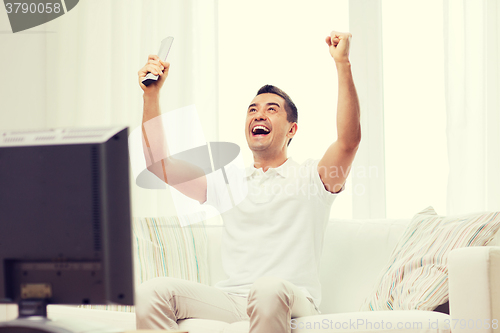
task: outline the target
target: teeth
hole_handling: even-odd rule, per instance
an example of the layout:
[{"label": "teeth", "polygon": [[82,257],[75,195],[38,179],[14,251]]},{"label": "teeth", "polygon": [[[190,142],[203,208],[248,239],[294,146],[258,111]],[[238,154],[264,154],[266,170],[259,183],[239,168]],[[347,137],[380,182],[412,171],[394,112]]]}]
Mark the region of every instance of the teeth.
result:
[{"label": "teeth", "polygon": [[263,126],[259,125],[258,125],[254,127],[252,131],[254,134],[256,130],[259,129],[265,130],[268,134],[270,131],[269,129]]}]

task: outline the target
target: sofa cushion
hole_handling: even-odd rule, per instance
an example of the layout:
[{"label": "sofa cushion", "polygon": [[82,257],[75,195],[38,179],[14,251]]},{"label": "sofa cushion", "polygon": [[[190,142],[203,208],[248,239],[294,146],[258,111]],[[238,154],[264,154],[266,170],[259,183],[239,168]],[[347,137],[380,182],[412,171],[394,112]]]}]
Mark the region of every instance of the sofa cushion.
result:
[{"label": "sofa cushion", "polygon": [[292,333],[372,333],[376,332],[393,333],[450,333],[451,320],[449,316],[445,314],[436,312],[412,310],[414,311],[395,311],[373,312],[354,312],[322,315],[303,317],[292,319],[291,323]]},{"label": "sofa cushion", "polygon": [[[291,319],[290,325],[293,333],[372,333],[376,332],[395,333],[450,333],[451,320],[449,316],[441,313],[426,311],[415,311],[367,312],[355,312],[309,316]],[[179,329],[189,331],[189,333],[249,333],[249,321],[241,321],[230,324],[218,321],[201,319],[191,319],[179,321]]]},{"label": "sofa cushion", "polygon": [[372,291],[381,271],[386,265],[388,258],[411,219],[392,219],[348,220],[334,219],[329,222],[325,233],[323,251],[320,266],[320,280],[322,287],[322,300],[319,310],[323,313],[333,313],[357,311],[368,295]]},{"label": "sofa cushion", "polygon": [[[179,330],[184,330],[190,333],[218,333],[225,332],[226,327],[231,324],[222,321],[205,319],[197,319],[193,318],[191,319],[179,320],[178,322]],[[248,333],[248,328],[247,330],[245,333]]]},{"label": "sofa cushion", "polygon": [[393,251],[387,267],[382,272],[375,290],[366,300],[360,310],[432,310],[448,300],[448,253],[453,249],[472,246],[483,246],[488,244],[493,238],[500,228],[500,212],[493,212],[446,217],[437,215],[432,207],[428,207],[414,217]]}]

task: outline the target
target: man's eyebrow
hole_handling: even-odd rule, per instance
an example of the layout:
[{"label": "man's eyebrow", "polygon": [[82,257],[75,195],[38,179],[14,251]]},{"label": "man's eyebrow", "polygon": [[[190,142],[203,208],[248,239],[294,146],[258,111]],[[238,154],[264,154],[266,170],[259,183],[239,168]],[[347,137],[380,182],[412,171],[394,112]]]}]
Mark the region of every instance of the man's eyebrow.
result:
[{"label": "man's eyebrow", "polygon": [[[277,103],[274,102],[270,102],[265,104],[268,106],[275,105],[275,106],[280,107],[282,107]],[[257,103],[253,103],[247,108],[251,109],[249,108],[253,107],[257,106]]]}]

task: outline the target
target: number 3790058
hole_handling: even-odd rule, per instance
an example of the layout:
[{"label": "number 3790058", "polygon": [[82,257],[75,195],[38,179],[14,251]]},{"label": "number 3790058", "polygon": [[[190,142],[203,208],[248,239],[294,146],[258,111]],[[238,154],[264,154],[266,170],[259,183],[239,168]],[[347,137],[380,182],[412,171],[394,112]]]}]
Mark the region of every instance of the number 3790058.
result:
[{"label": "number 3790058", "polygon": [[490,329],[488,328],[499,329],[499,322],[497,318],[492,320],[488,319],[476,319],[478,320],[470,319],[469,320],[463,319],[447,319],[443,322],[445,322],[445,328],[458,329],[456,328],[466,329],[464,328],[473,329]]},{"label": "number 3790058", "polygon": [[54,13],[60,13],[62,9],[60,3],[37,3],[39,4],[33,3],[5,3],[6,9],[8,14],[15,13],[31,14],[40,13],[38,14],[45,13],[49,14]]}]

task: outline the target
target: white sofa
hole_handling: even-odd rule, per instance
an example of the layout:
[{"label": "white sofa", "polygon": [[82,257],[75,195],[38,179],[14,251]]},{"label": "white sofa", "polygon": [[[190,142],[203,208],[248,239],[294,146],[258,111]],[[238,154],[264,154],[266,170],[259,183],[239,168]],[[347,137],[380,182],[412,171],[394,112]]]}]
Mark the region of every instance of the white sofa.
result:
[{"label": "white sofa", "polygon": [[[489,246],[454,250],[450,255],[449,271],[450,315],[432,311],[394,311],[360,312],[358,310],[364,300],[372,291],[381,271],[386,264],[393,248],[410,220],[340,220],[332,219],[327,227],[321,264],[322,302],[320,308],[322,315],[298,318],[291,323],[294,333],[305,332],[309,333],[358,332],[430,332],[437,333],[452,332],[447,326],[455,327],[452,333],[469,332],[482,332],[487,333],[500,332],[500,328],[479,329],[477,325],[495,319],[500,319],[500,247]],[[135,330],[135,314],[113,311],[83,309],[74,307],[53,305],[48,308],[49,318],[72,317],[106,323],[127,330]],[[180,328],[193,333],[209,333],[213,332],[236,333],[248,333],[248,321],[234,323],[230,324],[212,320],[188,319],[180,321]],[[221,226],[207,226],[208,244],[208,262],[210,269],[210,279],[212,284],[224,278],[220,257],[220,248]],[[15,318],[15,308],[3,306],[0,310],[0,320]]]}]

